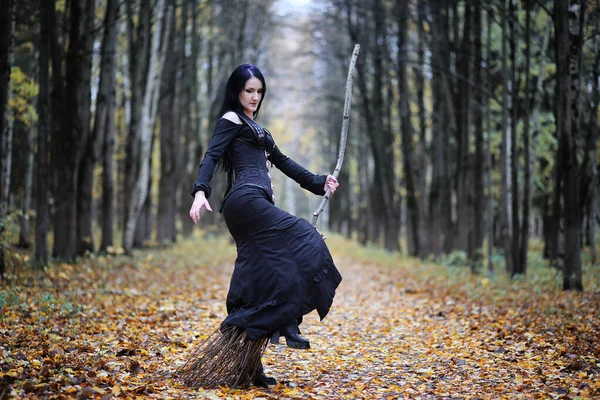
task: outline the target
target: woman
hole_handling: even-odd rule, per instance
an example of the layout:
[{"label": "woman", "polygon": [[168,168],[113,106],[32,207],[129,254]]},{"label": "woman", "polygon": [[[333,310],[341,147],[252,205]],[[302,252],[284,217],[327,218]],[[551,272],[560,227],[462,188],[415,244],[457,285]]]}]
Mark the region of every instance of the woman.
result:
[{"label": "woman", "polygon": [[202,207],[212,212],[208,199],[212,193],[210,183],[215,166],[219,163],[228,174],[228,187],[220,209],[237,248],[237,257],[227,297],[227,316],[218,330],[197,349],[179,372],[184,381],[191,386],[213,387],[222,386],[245,387],[252,383],[265,387],[276,384],[275,379],[264,375],[261,358],[270,337],[275,341],[284,334],[288,347],[309,349],[309,341],[299,336],[298,325],[304,315],[316,309],[323,320],[332,304],[335,291],[342,279],[321,236],[308,221],[296,217],[276,207],[269,169],[272,164],[313,194],[323,195],[328,188],[333,194],[339,185],[337,179],[330,175],[315,175],[281,153],[270,133],[255,122],[267,89],[265,80],[258,68],[250,64],[244,64],[235,69],[227,82],[226,93],[214,134],[200,167],[192,193],[194,201],[190,210],[190,218],[197,224]]}]

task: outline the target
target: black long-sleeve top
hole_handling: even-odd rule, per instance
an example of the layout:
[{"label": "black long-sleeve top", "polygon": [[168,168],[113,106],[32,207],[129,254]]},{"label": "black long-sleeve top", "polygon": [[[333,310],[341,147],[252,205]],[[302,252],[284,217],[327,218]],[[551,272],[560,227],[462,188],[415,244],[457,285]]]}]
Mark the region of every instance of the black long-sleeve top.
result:
[{"label": "black long-sleeve top", "polygon": [[232,160],[234,176],[234,181],[230,193],[243,186],[258,186],[266,191],[271,202],[273,195],[270,176],[268,171],[267,160],[289,177],[298,183],[305,189],[317,195],[325,195],[324,187],[326,180],[326,175],[315,175],[282,153],[276,145],[267,157],[266,148],[261,148],[253,132],[248,126],[235,123],[227,119],[222,118],[217,122],[212,139],[198,170],[198,177],[192,189],[192,197],[199,190],[204,191],[206,198],[210,197],[212,191],[210,184],[215,167],[222,156],[227,151]]}]

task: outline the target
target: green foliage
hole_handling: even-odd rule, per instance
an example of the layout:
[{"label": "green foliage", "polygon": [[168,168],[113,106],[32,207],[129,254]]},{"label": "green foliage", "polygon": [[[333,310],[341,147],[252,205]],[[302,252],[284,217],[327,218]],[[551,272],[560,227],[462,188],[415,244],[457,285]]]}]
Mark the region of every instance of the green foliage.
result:
[{"label": "green foliage", "polygon": [[470,265],[467,253],[462,250],[454,250],[450,253],[442,256],[440,263],[442,265],[452,267],[459,267],[463,266],[465,267]]},{"label": "green foliage", "polygon": [[20,293],[20,289],[17,287],[13,287],[15,288],[10,288],[6,290],[0,290],[0,311],[6,306],[10,307],[17,305],[19,301],[19,297],[18,293]]},{"label": "green foliage", "polygon": [[505,260],[503,252],[498,249],[492,253],[491,260],[496,269],[502,269],[503,271],[505,264]]}]

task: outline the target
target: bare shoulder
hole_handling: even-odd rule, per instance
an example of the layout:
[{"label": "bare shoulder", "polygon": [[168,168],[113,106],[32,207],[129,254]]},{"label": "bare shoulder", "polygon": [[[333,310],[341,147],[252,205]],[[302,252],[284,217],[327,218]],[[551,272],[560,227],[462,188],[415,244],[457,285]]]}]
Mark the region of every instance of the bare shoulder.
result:
[{"label": "bare shoulder", "polygon": [[242,124],[242,122],[238,115],[235,113],[231,111],[229,111],[222,116],[223,119],[226,119],[234,123],[238,124]]}]

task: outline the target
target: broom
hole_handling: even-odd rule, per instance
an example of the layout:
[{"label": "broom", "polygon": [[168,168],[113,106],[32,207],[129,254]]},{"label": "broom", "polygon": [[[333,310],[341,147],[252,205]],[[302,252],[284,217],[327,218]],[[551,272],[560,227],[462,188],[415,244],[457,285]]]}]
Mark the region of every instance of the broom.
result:
[{"label": "broom", "polygon": [[222,324],[218,329],[199,345],[190,355],[186,363],[177,370],[177,376],[188,387],[210,389],[219,387],[246,388],[253,383],[261,361],[261,357],[265,350],[268,343],[268,337],[252,340],[248,338],[245,329],[234,326]]}]

